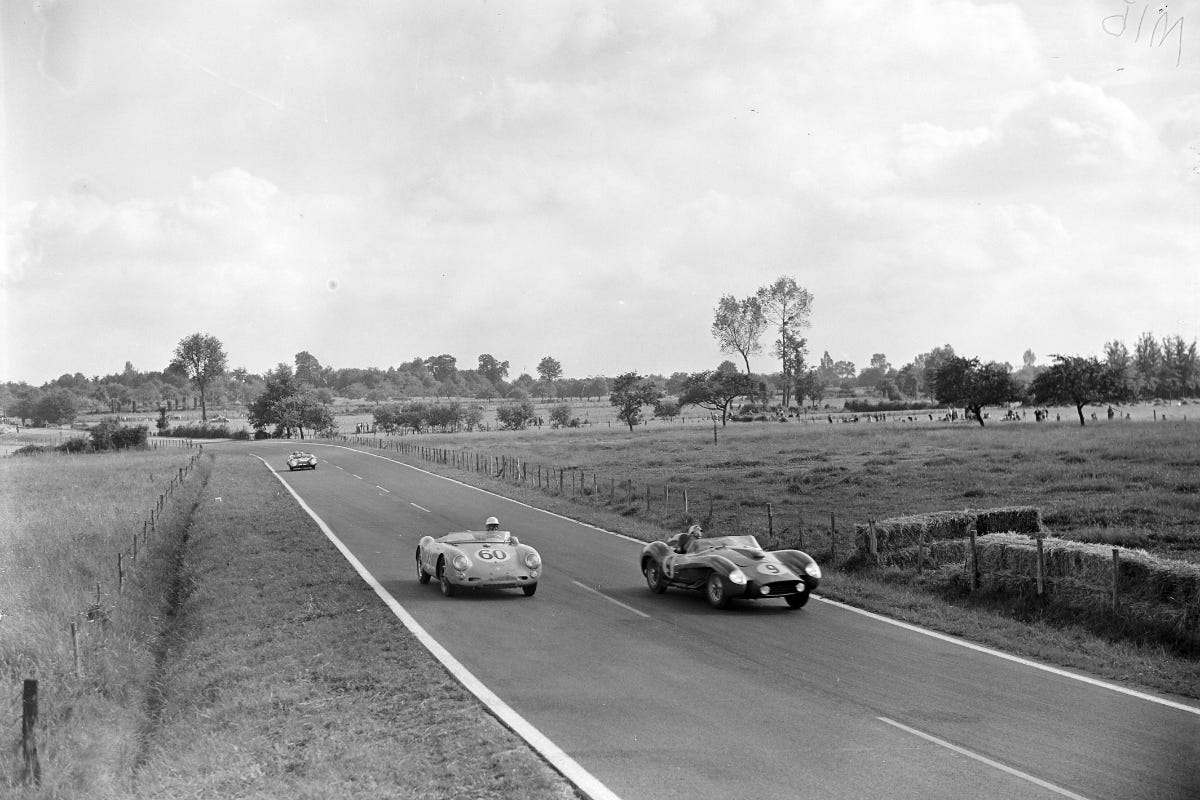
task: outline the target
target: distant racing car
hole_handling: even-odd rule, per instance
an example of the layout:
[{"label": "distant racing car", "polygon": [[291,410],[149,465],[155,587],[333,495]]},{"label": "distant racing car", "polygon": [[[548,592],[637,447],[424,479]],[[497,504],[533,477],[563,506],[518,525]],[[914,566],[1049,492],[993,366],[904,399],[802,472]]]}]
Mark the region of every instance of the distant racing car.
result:
[{"label": "distant racing car", "polygon": [[288,458],[287,462],[289,471],[300,469],[311,469],[315,470],[317,467],[317,458],[313,454],[301,451],[294,451]]},{"label": "distant racing car", "polygon": [[436,576],[444,595],[453,596],[462,588],[520,588],[527,597],[535,594],[542,569],[541,557],[533,547],[523,544],[508,530],[452,532],[438,538],[424,536],[418,543],[416,553],[417,578],[423,585]]},{"label": "distant racing car", "polygon": [[805,605],[821,579],[820,568],[812,557],[799,550],[764,551],[754,537],[748,535],[708,537],[679,534],[666,541],[654,541],[644,547],[641,558],[641,570],[650,589],[660,595],[669,587],[702,590],[711,606],[725,609],[733,598],[757,599],[782,597],[790,608],[799,608]]}]

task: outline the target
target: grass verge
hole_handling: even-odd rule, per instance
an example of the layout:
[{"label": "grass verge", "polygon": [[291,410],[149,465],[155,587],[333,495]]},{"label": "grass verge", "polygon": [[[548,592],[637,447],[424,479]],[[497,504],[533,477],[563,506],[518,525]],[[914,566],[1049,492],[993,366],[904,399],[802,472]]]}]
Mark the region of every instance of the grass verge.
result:
[{"label": "grass verge", "polygon": [[[174,547],[160,564],[154,627],[106,639],[102,646],[114,669],[74,691],[69,688],[70,658],[61,645],[37,651],[9,636],[9,613],[0,621],[2,709],[17,704],[16,725],[4,734],[8,742],[19,741],[19,680],[32,670],[42,678],[42,786],[21,786],[19,750],[7,749],[0,767],[0,785],[22,800],[65,797],[180,798],[249,797],[575,798],[574,789],[478,703],[403,627],[258,460],[225,453],[216,460],[206,457],[206,480],[193,482],[194,499],[184,504]],[[54,459],[64,487],[92,484],[114,509],[135,500],[114,490],[108,479],[123,472],[120,465],[79,457],[68,460]],[[15,467],[4,464],[14,504],[39,495],[40,487],[24,469],[43,466],[36,458]],[[13,612],[32,628],[58,626],[75,605],[67,601],[59,607]],[[44,563],[18,569],[24,585],[46,584],[62,575]],[[52,504],[40,508],[42,535],[57,540],[73,537],[54,528],[71,522],[55,515]],[[15,550],[27,543],[28,519],[5,531]],[[0,600],[4,607],[30,590],[6,582]]]}]

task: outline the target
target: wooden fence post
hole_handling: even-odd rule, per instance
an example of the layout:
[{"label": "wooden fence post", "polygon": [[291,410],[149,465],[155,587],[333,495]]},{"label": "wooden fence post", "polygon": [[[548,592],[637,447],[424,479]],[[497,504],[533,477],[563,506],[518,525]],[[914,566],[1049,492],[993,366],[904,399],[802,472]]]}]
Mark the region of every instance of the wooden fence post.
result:
[{"label": "wooden fence post", "polygon": [[924,525],[918,533],[918,541],[917,545],[918,549],[918,575],[922,575],[924,568],[925,538],[926,532]]},{"label": "wooden fence post", "polygon": [[874,518],[869,518],[868,523],[868,527],[866,532],[867,538],[867,547],[869,560],[872,565],[877,565],[879,560],[878,552],[876,526]]},{"label": "wooden fence post", "polygon": [[76,678],[81,678],[82,676],[78,644],[78,638],[77,623],[73,620],[70,624],[73,658],[75,674]]},{"label": "wooden fence post", "polygon": [[970,558],[970,567],[971,571],[970,586],[972,591],[978,589],[980,584],[980,578],[978,564],[977,530],[974,524],[969,528]]},{"label": "wooden fence post", "polygon": [[797,538],[797,549],[804,550],[804,539],[801,516],[799,512],[797,512],[796,524]]},{"label": "wooden fence post", "polygon": [[768,522],[768,535],[772,542],[774,538],[773,523],[773,513],[772,504],[768,503],[767,502],[766,507]]},{"label": "wooden fence post", "polygon": [[1112,584],[1111,588],[1112,594],[1112,611],[1115,613],[1118,607],[1118,581],[1119,559],[1119,549],[1115,547],[1112,550]]},{"label": "wooden fence post", "polygon": [[1043,537],[1039,534],[1036,540],[1037,551],[1036,574],[1037,596],[1042,599],[1045,590]]},{"label": "wooden fence post", "polygon": [[837,558],[837,536],[836,521],[834,513],[830,511],[830,524],[831,546],[831,563],[835,563]]},{"label": "wooden fence post", "polygon": [[687,515],[689,510],[688,495],[687,489],[686,488],[682,490],[683,492],[682,500],[683,506],[683,512],[685,516]]},{"label": "wooden fence post", "polygon": [[22,725],[22,751],[24,764],[23,773],[23,781],[36,785],[40,784],[41,773],[36,742],[36,727],[38,715],[38,681],[33,679],[25,679],[23,687]]},{"label": "wooden fence post", "polygon": [[124,573],[123,560],[123,554],[118,552],[117,557],[118,581],[118,595],[123,592]]}]

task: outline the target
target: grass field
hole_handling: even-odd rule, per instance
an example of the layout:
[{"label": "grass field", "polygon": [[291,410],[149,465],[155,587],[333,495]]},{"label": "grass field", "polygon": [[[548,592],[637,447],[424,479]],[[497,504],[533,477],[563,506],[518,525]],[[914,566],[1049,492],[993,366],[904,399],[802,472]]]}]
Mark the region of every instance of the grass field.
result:
[{"label": "grass field", "polygon": [[[600,489],[593,501],[606,501],[612,481],[630,481],[639,494],[669,486],[678,504],[686,488],[692,517],[707,516],[711,497],[714,526],[728,529],[736,512],[742,528],[762,533],[767,527],[766,506],[770,503],[776,531],[801,528],[817,544],[828,531],[832,513],[844,532],[869,519],[937,511],[1017,505],[1038,506],[1052,535],[1136,546],[1166,557],[1200,562],[1200,421],[1116,422],[1086,426],[1025,423],[984,427],[960,422],[912,426],[895,423],[822,424],[741,424],[718,428],[714,445],[712,426],[570,429],[462,434],[426,434],[397,441],[518,459],[554,470],[565,468],[584,473],[583,483]],[[635,516],[637,508],[618,509]]]}]

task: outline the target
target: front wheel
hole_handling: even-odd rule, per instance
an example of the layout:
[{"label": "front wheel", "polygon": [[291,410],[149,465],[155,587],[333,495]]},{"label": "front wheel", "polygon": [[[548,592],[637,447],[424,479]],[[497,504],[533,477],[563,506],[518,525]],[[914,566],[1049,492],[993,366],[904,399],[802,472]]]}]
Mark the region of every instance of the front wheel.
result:
[{"label": "front wheel", "polygon": [[806,592],[796,594],[788,595],[784,598],[788,606],[793,609],[797,609],[803,607],[808,601],[810,595]]},{"label": "front wheel", "polygon": [[430,581],[432,576],[427,572],[424,569],[421,562],[420,552],[418,551],[416,558],[417,577],[420,584],[428,584]]},{"label": "front wheel", "polygon": [[444,559],[438,563],[438,576],[442,593],[445,597],[451,597],[456,594],[457,588],[454,584],[449,581],[446,571]]},{"label": "front wheel", "polygon": [[537,589],[538,583],[533,583],[522,586],[522,590],[525,596],[530,597],[534,595]]},{"label": "front wheel", "polygon": [[665,592],[667,585],[667,581],[665,576],[662,571],[661,566],[656,560],[648,559],[644,562],[643,569],[643,573],[649,588],[652,592],[660,594]]},{"label": "front wheel", "polygon": [[730,603],[730,598],[726,588],[724,579],[718,572],[712,572],[709,576],[706,585],[706,594],[709,604],[716,609],[724,609],[728,607]]}]

